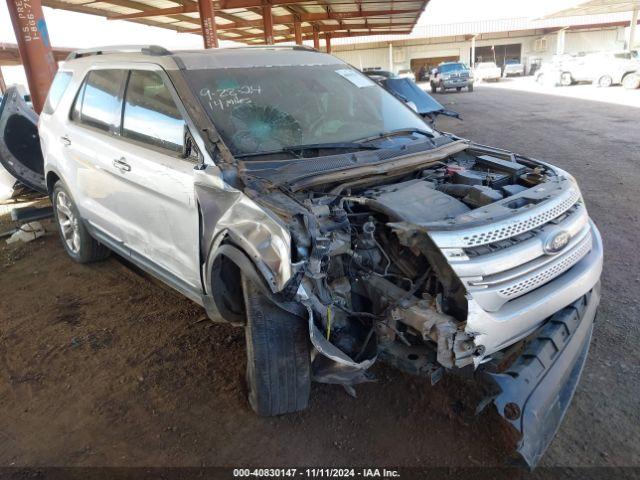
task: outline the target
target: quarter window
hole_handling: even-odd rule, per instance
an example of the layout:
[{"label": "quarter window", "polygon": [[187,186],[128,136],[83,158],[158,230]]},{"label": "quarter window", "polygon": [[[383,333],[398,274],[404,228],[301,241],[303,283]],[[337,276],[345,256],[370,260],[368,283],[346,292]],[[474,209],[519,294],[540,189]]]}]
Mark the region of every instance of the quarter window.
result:
[{"label": "quarter window", "polygon": [[162,77],[156,72],[139,70],[131,72],[126,92],[123,119],[123,137],[135,140],[166,149],[178,153],[182,153],[184,141],[185,123],[169,90],[164,83]]},{"label": "quarter window", "polygon": [[76,103],[72,111],[72,118],[77,119],[77,104],[81,102],[80,113],[80,123],[97,128],[106,132],[119,130],[121,110],[121,103],[120,92],[126,74],[126,70],[118,70],[106,69],[104,70],[93,70],[88,74],[83,88],[76,99]]},{"label": "quarter window", "polygon": [[43,113],[51,114],[55,111],[72,77],[72,73],[61,71],[56,74],[49,90],[46,102],[43,108]]}]

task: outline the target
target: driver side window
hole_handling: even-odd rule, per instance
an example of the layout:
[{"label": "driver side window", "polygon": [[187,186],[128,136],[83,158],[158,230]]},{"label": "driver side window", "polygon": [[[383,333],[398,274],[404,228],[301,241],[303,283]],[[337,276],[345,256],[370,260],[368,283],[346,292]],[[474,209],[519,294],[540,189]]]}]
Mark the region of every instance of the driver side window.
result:
[{"label": "driver side window", "polygon": [[134,140],[153,146],[169,150],[175,153],[182,153],[184,146],[185,122],[169,90],[164,83],[162,78],[157,72],[140,70],[133,70],[130,74],[125,95],[122,136]]}]

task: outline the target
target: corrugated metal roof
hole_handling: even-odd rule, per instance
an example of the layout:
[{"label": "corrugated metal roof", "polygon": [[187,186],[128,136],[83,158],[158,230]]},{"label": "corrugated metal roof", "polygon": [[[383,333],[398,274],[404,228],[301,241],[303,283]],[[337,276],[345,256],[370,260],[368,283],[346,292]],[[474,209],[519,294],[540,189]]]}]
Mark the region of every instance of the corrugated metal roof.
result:
[{"label": "corrugated metal roof", "polygon": [[640,0],[579,0],[574,2],[572,6],[567,6],[546,16],[546,18],[554,18],[570,16],[619,13],[622,12],[630,12],[636,9],[640,9]]},{"label": "corrugated metal roof", "polygon": [[[410,33],[430,0],[359,0],[355,1],[339,0],[269,0],[274,26],[274,34],[279,41],[294,41],[294,21],[301,21],[303,38],[310,39],[315,31],[319,33],[330,33],[333,38],[350,37],[360,35],[373,35]],[[42,0],[42,6],[102,16],[112,19],[120,19],[183,32],[199,33],[200,25],[197,0]],[[227,39],[252,44],[264,43],[264,33],[262,21],[263,0],[214,0],[219,40]]]}]

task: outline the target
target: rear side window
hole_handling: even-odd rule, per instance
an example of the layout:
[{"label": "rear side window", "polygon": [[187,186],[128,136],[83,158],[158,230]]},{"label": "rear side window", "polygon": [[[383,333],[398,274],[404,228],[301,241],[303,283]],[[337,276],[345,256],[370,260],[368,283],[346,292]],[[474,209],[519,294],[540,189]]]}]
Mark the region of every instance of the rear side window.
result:
[{"label": "rear side window", "polygon": [[160,75],[156,72],[139,70],[131,72],[125,96],[122,136],[134,140],[146,143],[150,145],[170,150],[180,154],[183,150],[185,123],[171,94]]},{"label": "rear side window", "polygon": [[76,99],[72,113],[72,119],[77,120],[81,123],[107,132],[118,130],[120,125],[121,105],[120,93],[126,74],[125,70],[107,69],[103,70],[92,70],[87,76],[83,86]]},{"label": "rear side window", "polygon": [[43,108],[43,112],[47,114],[52,114],[57,107],[72,78],[72,73],[70,72],[59,71],[55,76],[48,93],[47,99]]}]

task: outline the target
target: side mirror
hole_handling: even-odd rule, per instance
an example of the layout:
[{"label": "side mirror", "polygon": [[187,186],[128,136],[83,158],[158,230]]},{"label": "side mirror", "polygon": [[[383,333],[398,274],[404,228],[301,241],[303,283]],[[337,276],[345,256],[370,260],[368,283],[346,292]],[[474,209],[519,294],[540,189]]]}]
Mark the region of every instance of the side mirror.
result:
[{"label": "side mirror", "polygon": [[183,146],[182,153],[182,158],[199,162],[201,158],[199,151],[194,139],[189,130],[188,126],[185,123],[184,128]]}]

